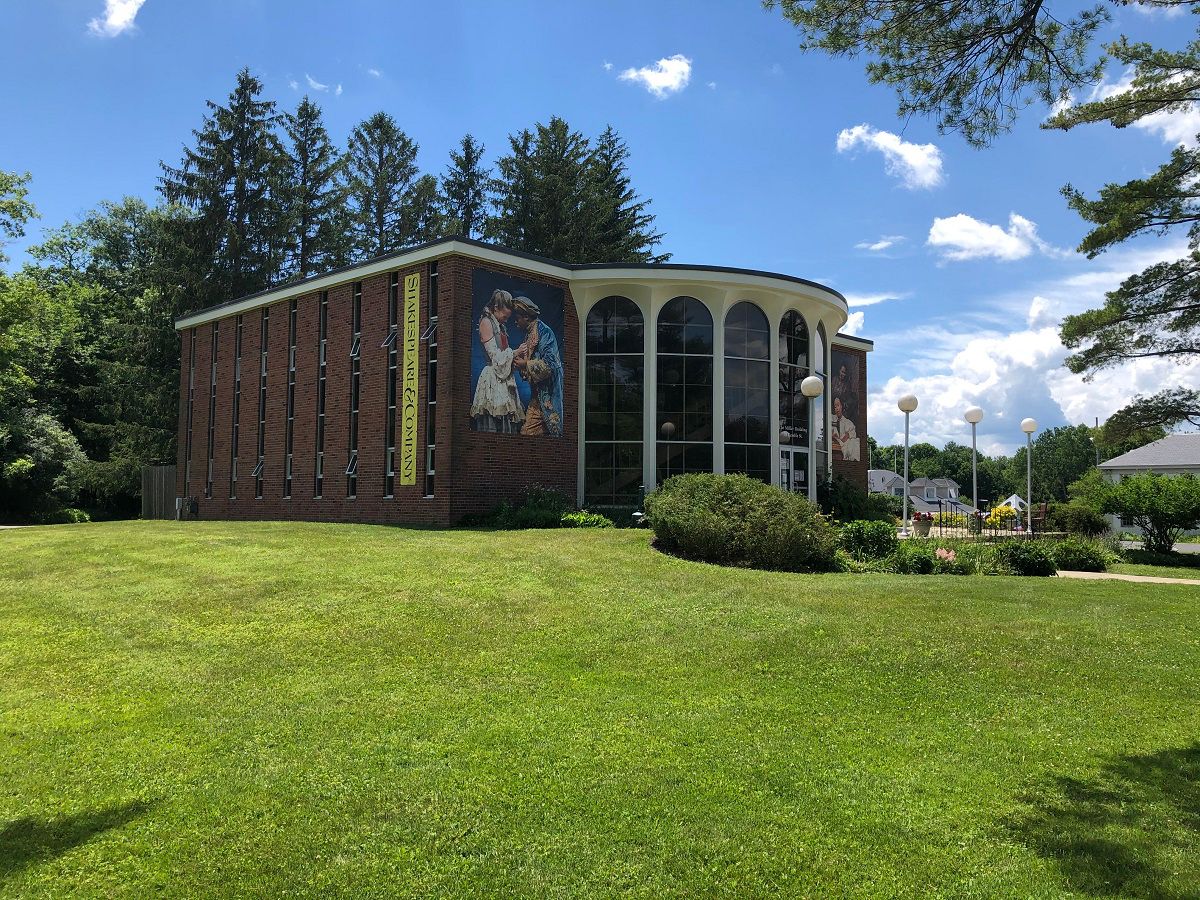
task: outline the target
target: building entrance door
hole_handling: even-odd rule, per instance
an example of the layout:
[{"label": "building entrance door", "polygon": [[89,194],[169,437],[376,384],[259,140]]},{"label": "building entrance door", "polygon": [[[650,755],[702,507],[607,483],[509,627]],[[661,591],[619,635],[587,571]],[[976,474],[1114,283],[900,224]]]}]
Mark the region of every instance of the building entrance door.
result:
[{"label": "building entrance door", "polygon": [[786,448],[780,450],[780,476],[779,483],[781,487],[792,492],[807,495],[808,491],[808,451]]}]

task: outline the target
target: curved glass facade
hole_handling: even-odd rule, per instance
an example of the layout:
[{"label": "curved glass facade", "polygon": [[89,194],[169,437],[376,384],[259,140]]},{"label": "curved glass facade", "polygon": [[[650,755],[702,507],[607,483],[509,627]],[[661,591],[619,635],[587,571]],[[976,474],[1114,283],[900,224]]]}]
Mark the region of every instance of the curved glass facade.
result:
[{"label": "curved glass facade", "polygon": [[656,481],[660,483],[672,475],[713,470],[713,373],[714,329],[712,315],[702,302],[692,297],[680,296],[669,301],[659,312],[656,333],[657,346],[656,363],[657,389],[655,422],[657,450]]},{"label": "curved glass facade", "polygon": [[779,383],[778,394],[780,442],[780,485],[790,490],[803,493],[808,491],[809,447],[809,402],[801,390],[801,383],[811,372],[809,367],[810,351],[809,333],[803,316],[793,310],[785,313],[781,320],[778,343]]},{"label": "curved glass facade", "polygon": [[768,483],[772,481],[770,461],[770,329],[766,314],[756,305],[747,301],[739,301],[726,314],[724,329],[724,447],[726,473],[743,473]]},{"label": "curved glass facade", "polygon": [[638,504],[643,474],[643,414],[645,371],[644,358],[644,321],[641,311],[633,301],[621,296],[609,296],[596,303],[588,314],[585,331],[586,370],[584,481],[584,502],[590,506],[625,506]]}]

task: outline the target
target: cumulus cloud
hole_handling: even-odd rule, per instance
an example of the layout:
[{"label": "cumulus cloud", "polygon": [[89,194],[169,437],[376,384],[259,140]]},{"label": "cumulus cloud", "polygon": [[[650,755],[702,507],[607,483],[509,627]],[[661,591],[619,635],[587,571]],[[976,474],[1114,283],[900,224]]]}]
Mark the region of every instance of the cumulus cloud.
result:
[{"label": "cumulus cloud", "polygon": [[865,313],[860,311],[850,313],[846,322],[840,330],[840,333],[853,336],[860,334],[864,325]]},{"label": "cumulus cloud", "polygon": [[603,69],[606,71],[611,71],[613,68],[613,64],[609,61],[605,60],[602,65]]},{"label": "cumulus cloud", "polygon": [[1139,393],[1152,393],[1171,383],[1200,383],[1200,360],[1182,364],[1162,359],[1137,360],[1096,375],[1088,382],[1061,365],[1068,352],[1059,339],[1058,328],[1063,316],[1097,306],[1124,278],[1162,259],[1173,259],[1187,251],[1183,244],[1115,254],[1102,263],[1080,262],[1090,268],[1001,297],[988,298],[986,306],[1004,313],[992,322],[1016,322],[1010,327],[981,327],[973,316],[876,335],[876,354],[903,362],[904,372],[871,389],[868,408],[871,434],[884,445],[903,440],[903,415],[895,406],[898,397],[912,391],[921,403],[912,419],[913,441],[969,441],[970,430],[961,417],[966,406],[977,404],[986,411],[980,430],[980,448],[989,453],[1011,452],[1024,440],[1018,425],[1024,416],[1033,416],[1043,428],[1105,420]]},{"label": "cumulus cloud", "polygon": [[91,34],[110,39],[134,28],[136,16],[146,0],[105,0],[105,9],[103,14],[90,20],[87,26]]},{"label": "cumulus cloud", "polygon": [[[1191,103],[1176,111],[1155,113],[1141,118],[1134,122],[1132,126],[1156,135],[1167,144],[1176,145],[1196,145],[1200,131],[1200,105]],[[1129,68],[1117,82],[1105,81],[1095,87],[1088,98],[1093,101],[1107,99],[1130,90],[1133,82],[1133,70]]]},{"label": "cumulus cloud", "polygon": [[681,53],[660,59],[652,65],[639,68],[627,68],[619,74],[619,79],[641,85],[657,98],[663,99],[684,89],[690,81],[692,66],[692,61]]},{"label": "cumulus cloud", "polygon": [[898,235],[885,235],[875,241],[864,241],[860,242],[855,245],[856,249],[865,250],[871,252],[882,252],[897,245],[905,240],[904,236]]},{"label": "cumulus cloud", "polygon": [[950,217],[934,219],[926,243],[939,251],[943,259],[953,261],[991,258],[1003,261],[1012,261],[1024,258],[1037,251],[1049,256],[1064,257],[1071,254],[1047,243],[1039,237],[1035,223],[1015,213],[1010,214],[1008,227],[987,223],[961,213]]},{"label": "cumulus cloud", "polygon": [[845,129],[838,133],[836,145],[839,153],[851,151],[861,146],[882,153],[885,163],[885,170],[888,174],[900,179],[903,186],[911,190],[935,188],[943,183],[942,157],[939,149],[934,144],[918,144],[905,141],[899,136],[890,132],[878,130],[867,124],[862,124]]}]

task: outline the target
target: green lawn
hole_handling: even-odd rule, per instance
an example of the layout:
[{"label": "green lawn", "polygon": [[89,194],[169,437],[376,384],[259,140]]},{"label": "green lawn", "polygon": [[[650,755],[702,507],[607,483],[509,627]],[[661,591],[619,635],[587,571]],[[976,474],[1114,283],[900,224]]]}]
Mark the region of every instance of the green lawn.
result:
[{"label": "green lawn", "polygon": [[1190,567],[1151,565],[1120,563],[1111,567],[1111,571],[1124,574],[1135,575],[1178,578],[1191,579],[1200,579],[1200,568]]},{"label": "green lawn", "polygon": [[805,576],[725,570],[655,554],[644,531],[444,532],[305,524],[125,523],[0,531],[0,896],[41,896],[617,896],[1197,897],[1200,891],[1200,600],[1193,586],[989,577]]}]

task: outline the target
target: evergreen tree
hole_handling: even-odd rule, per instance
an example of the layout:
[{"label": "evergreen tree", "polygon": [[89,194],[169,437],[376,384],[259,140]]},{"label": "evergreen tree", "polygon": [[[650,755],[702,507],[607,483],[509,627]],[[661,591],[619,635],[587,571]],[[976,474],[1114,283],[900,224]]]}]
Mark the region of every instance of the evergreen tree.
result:
[{"label": "evergreen tree", "polygon": [[498,178],[495,183],[495,213],[488,223],[487,234],[505,246],[573,263],[662,261],[668,257],[651,253],[650,248],[662,238],[652,230],[654,217],[647,212],[648,202],[639,200],[626,173],[627,148],[613,129],[606,129],[594,148],[582,134],[572,130],[564,120],[555,116],[547,123],[509,137],[511,153],[497,161]]},{"label": "evergreen tree", "polygon": [[163,164],[159,190],[168,201],[189,208],[195,215],[186,223],[178,241],[194,254],[189,266],[193,302],[198,306],[227,300],[266,288],[274,281],[283,262],[284,232],[281,198],[283,153],[275,131],[277,120],[274,102],[260,99],[263,84],[246,69],[241,70],[226,107],[208,100],[209,111],[201,128],[193,132],[196,146],[186,149],[179,168]]},{"label": "evergreen tree", "polygon": [[445,216],[443,213],[437,178],[431,175],[423,175],[416,179],[404,196],[401,219],[401,232],[405,237],[404,246],[424,244],[438,239],[448,233]]},{"label": "evergreen tree", "polygon": [[613,128],[609,125],[599,136],[589,162],[589,192],[587,208],[587,223],[592,229],[585,251],[588,258],[579,262],[666,262],[671,254],[654,254],[651,249],[661,242],[662,234],[653,231],[654,216],[648,212],[649,201],[639,199],[632,187],[626,166],[630,154],[627,147]]},{"label": "evergreen tree", "polygon": [[449,233],[469,238],[475,237],[482,232],[490,199],[492,179],[491,170],[480,165],[486,148],[468,133],[461,140],[459,150],[450,150],[451,163],[441,180],[441,190],[446,221],[445,226]]},{"label": "evergreen tree", "polygon": [[287,182],[284,190],[288,256],[286,271],[289,276],[302,279],[332,268],[346,255],[343,245],[348,237],[339,230],[345,223],[338,220],[345,201],[345,192],[341,177],[343,163],[324,126],[320,108],[305,96],[294,113],[285,114],[283,125],[289,140],[287,151]]},{"label": "evergreen tree", "polygon": [[379,112],[357,126],[351,134],[347,156],[346,185],[351,202],[349,217],[352,252],[355,259],[365,259],[381,255],[414,243],[405,231],[404,207],[418,174],[416,159],[419,146],[400,129],[390,115]]}]

